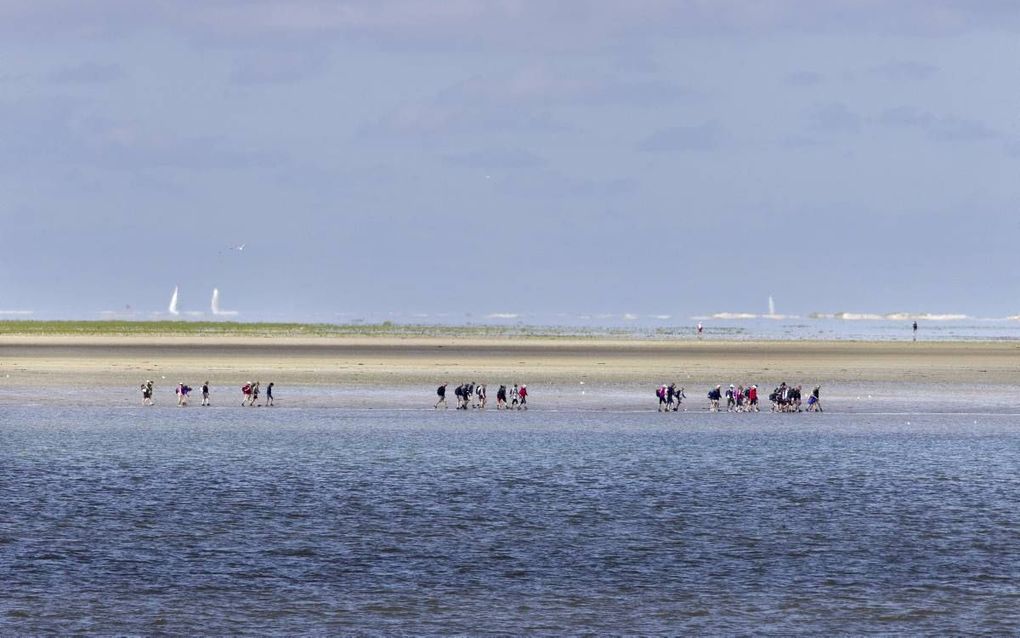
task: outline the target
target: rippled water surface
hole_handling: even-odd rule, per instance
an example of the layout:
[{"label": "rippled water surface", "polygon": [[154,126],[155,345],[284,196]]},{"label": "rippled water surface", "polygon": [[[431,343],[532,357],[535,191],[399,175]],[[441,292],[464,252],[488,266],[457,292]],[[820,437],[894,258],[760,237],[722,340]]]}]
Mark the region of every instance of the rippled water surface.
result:
[{"label": "rippled water surface", "polygon": [[540,412],[503,414],[322,410],[4,408],[0,412],[0,574],[0,633],[207,634],[382,634],[703,633],[960,632],[1015,633],[1020,627],[1020,417],[940,415],[738,415]]}]

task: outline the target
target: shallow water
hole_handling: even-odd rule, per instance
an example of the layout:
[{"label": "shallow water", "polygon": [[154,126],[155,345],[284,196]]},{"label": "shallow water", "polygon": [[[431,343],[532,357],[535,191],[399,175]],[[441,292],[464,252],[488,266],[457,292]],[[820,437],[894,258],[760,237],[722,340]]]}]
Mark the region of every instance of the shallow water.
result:
[{"label": "shallow water", "polygon": [[206,634],[697,633],[1015,633],[1020,625],[1020,417],[1005,415],[729,415],[586,412],[476,413],[329,409],[15,408],[0,408],[0,571],[6,584],[0,600],[0,634]]}]

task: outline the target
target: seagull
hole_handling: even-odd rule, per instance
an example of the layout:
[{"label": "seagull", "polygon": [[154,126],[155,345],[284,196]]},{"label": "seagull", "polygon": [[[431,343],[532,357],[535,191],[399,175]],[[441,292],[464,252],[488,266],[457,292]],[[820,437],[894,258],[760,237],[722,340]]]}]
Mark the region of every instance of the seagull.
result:
[{"label": "seagull", "polygon": [[246,245],[247,244],[240,244],[240,245],[232,247],[231,246],[231,250],[243,251],[245,249]]}]

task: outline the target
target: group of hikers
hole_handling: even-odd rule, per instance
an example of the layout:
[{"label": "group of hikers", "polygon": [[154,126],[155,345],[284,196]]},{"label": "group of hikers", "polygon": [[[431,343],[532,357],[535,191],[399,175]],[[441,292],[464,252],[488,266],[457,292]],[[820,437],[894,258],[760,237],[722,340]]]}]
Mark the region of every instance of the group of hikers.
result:
[{"label": "group of hikers", "polygon": [[[245,383],[241,388],[243,398],[241,406],[256,406],[260,407],[263,405],[257,403],[260,392],[260,381]],[[184,407],[188,405],[192,388],[183,382],[176,385],[175,392],[177,399],[177,406]],[[153,394],[154,390],[154,384],[152,380],[146,380],[140,387],[142,394],[142,406],[154,406]],[[201,406],[206,407],[211,406],[210,386],[209,381],[205,381],[201,387],[202,401]],[[274,383],[270,382],[266,387],[265,405],[271,408],[274,404],[273,393]]]},{"label": "group of hikers", "polygon": [[[726,403],[726,412],[759,412],[758,387],[754,384],[746,386],[730,384],[724,392],[720,384],[708,392],[709,411],[716,412],[721,410],[721,402],[725,397]],[[800,385],[790,386],[783,382],[769,394],[770,408],[772,412],[800,412],[805,410],[802,406],[802,389]],[[820,402],[820,385],[814,387],[808,398],[806,411],[815,412],[823,412]]]},{"label": "group of hikers", "polygon": [[[464,383],[454,388],[454,394],[457,403],[456,408],[466,410],[470,407],[474,409],[485,409],[487,402],[487,388],[486,384]],[[496,394],[496,409],[501,410],[508,409],[527,410],[527,386],[514,384],[509,391],[506,385],[500,385]],[[446,394],[448,383],[444,383],[437,387],[436,392],[438,399],[434,406],[435,410],[440,407],[447,408]]]},{"label": "group of hikers", "polygon": [[[782,412],[802,412],[802,389],[800,385],[795,386],[789,386],[784,382],[774,389],[769,397],[773,411]],[[816,385],[808,397],[806,411],[813,412],[823,412],[820,401],[820,385]]]},{"label": "group of hikers", "polygon": [[[725,399],[727,412],[760,412],[757,385],[731,385],[724,391],[721,384],[708,391],[709,411],[717,412],[722,409],[721,402]],[[823,412],[820,401],[820,385],[815,386],[808,397],[806,407],[802,404],[802,389],[801,385],[791,386],[783,382],[769,394],[770,409],[774,412]],[[485,409],[487,404],[487,385],[475,383],[465,383],[455,387],[456,410]],[[510,388],[506,385],[500,385],[496,394],[496,410],[527,410],[528,386],[515,384]],[[671,383],[659,385],[655,393],[659,401],[658,412],[678,412],[685,397],[684,388]],[[251,381],[240,387],[243,396],[241,407],[263,406],[259,401],[261,386],[260,381]],[[192,388],[182,382],[177,384],[175,391],[178,407],[188,406]],[[142,406],[153,406],[154,382],[147,379],[140,387],[142,395]],[[448,408],[446,397],[448,383],[442,383],[436,390],[438,398],[433,408]],[[205,381],[201,386],[202,406],[211,406],[209,381]],[[274,404],[273,389],[275,384],[271,382],[265,387],[265,405],[271,408]]]},{"label": "group of hikers", "polygon": [[663,384],[655,391],[659,401],[658,411],[662,412],[679,411],[683,399],[686,398],[683,387],[678,388],[675,383],[670,383],[669,385]]},{"label": "group of hikers", "polygon": [[[257,405],[261,408],[261,404],[257,404],[260,392],[260,381],[254,381],[247,383],[241,387],[243,397],[241,405],[243,407],[246,405],[250,407]],[[270,382],[266,387],[266,407],[273,407],[274,403],[273,393],[274,383]]]},{"label": "group of hikers", "polygon": [[726,411],[731,412],[760,412],[757,386],[753,384],[747,386],[746,388],[742,385],[736,387],[731,383],[728,389],[722,391],[722,386],[718,385],[708,392],[709,406],[709,411],[716,412],[720,410],[720,403],[724,396],[726,400]]}]

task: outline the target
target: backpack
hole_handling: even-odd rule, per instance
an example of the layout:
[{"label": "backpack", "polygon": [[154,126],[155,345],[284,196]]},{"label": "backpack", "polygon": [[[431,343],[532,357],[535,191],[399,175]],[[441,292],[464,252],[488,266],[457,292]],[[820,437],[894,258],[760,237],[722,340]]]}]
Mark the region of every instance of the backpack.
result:
[{"label": "backpack", "polygon": [[437,395],[439,396],[443,396],[444,394],[444,390],[443,386],[441,386],[437,388]]},{"label": "backpack", "polygon": [[243,394],[249,394],[251,391],[251,385],[249,384],[245,384],[241,389]]}]

